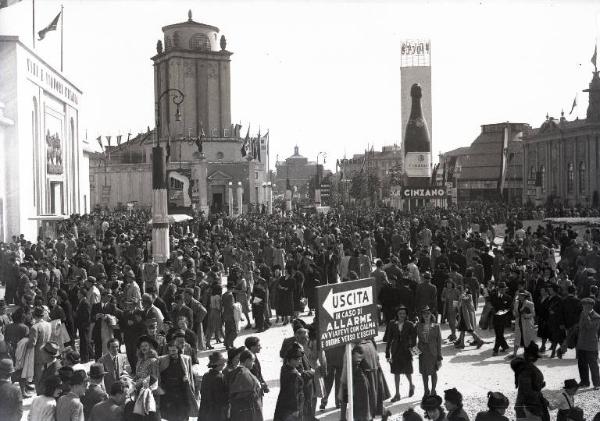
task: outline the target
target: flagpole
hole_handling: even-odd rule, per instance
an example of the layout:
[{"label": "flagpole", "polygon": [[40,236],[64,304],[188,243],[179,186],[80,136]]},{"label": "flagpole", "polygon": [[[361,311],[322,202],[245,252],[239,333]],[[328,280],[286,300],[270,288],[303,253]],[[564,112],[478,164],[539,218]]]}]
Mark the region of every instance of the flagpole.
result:
[{"label": "flagpole", "polygon": [[33,47],[35,50],[35,0],[32,0],[32,33]]},{"label": "flagpole", "polygon": [[60,50],[61,58],[61,64],[60,69],[62,73],[63,71],[63,41],[64,21],[64,9],[62,3],[61,5],[61,46]]}]

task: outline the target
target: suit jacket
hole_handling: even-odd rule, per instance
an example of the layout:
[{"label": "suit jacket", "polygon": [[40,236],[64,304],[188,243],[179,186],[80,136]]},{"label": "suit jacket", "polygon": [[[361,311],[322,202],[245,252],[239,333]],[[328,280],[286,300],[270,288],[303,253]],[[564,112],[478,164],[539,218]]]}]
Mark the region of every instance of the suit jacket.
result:
[{"label": "suit jacket", "polygon": [[95,405],[109,398],[108,397],[107,393],[102,389],[101,385],[90,383],[85,393],[81,398],[81,402],[83,405],[84,415],[86,420],[89,420],[92,409]]},{"label": "suit jacket", "polygon": [[[179,357],[181,362],[181,366],[187,379],[186,386],[187,386],[186,395],[189,411],[189,416],[197,416],[198,412],[198,403],[196,399],[195,384],[192,368],[192,359],[189,355],[180,354]],[[159,372],[161,373],[169,367],[170,355],[158,356],[158,362]],[[159,383],[160,387],[162,384],[162,374]]]},{"label": "suit jacket", "polygon": [[[490,294],[490,302],[493,308],[494,312],[494,325],[506,325],[510,322],[511,318],[511,313],[513,302],[513,298],[509,295],[505,293],[499,296],[497,290],[493,290]],[[503,311],[508,310],[508,312],[501,315],[496,314],[500,311],[505,312]]]},{"label": "suit jacket", "polygon": [[22,397],[20,389],[18,386],[12,384],[12,382],[7,380],[0,380],[0,420],[5,421],[20,421],[23,414],[22,401]]},{"label": "suit jacket", "polygon": [[77,396],[72,392],[70,392],[65,395],[61,396],[57,401],[56,414],[56,421],[84,421],[84,417],[83,406],[78,396]]},{"label": "suit jacket", "polygon": [[261,385],[266,385],[266,383],[264,379],[262,374],[262,370],[260,362],[255,353],[255,360],[252,369],[250,370],[253,375],[258,379]]},{"label": "suit jacket", "polygon": [[579,330],[576,348],[577,350],[590,351],[598,351],[598,332],[600,328],[600,315],[592,310],[588,315],[582,310],[579,321]]},{"label": "suit jacket", "polygon": [[88,328],[91,322],[91,307],[88,301],[84,297],[79,303],[77,307],[75,316],[74,320],[76,327],[80,329],[84,329]]},{"label": "suit jacket", "polygon": [[110,391],[110,388],[114,382],[115,383],[120,376],[125,373],[129,374],[131,372],[131,368],[126,355],[121,353],[117,354],[116,359],[117,364],[116,368],[111,354],[107,353],[100,358],[97,362],[103,364],[104,369],[107,373],[104,377],[104,383],[106,391]]},{"label": "suit jacket", "polygon": [[88,421],[123,421],[123,407],[118,405],[113,401],[110,398],[106,400],[97,404],[92,408]]},{"label": "suit jacket", "polygon": [[42,320],[32,326],[29,332],[29,336],[30,344],[34,345],[35,351],[35,355],[36,361],[39,361],[43,351],[41,351],[42,347],[51,339],[52,329],[50,323]]},{"label": "suit jacket", "polygon": [[90,322],[93,322],[94,324],[92,331],[92,337],[94,341],[101,342],[101,320],[96,320],[96,314],[103,314],[112,315],[119,318],[123,310],[118,309],[114,304],[110,303],[96,303],[91,306],[91,311]]}]

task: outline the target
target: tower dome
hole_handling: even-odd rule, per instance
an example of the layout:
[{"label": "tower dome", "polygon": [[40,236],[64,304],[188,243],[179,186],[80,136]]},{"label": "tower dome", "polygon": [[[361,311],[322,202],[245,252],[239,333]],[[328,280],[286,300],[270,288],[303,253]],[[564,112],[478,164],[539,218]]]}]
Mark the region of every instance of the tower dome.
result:
[{"label": "tower dome", "polygon": [[164,35],[164,45],[166,51],[173,49],[212,52],[216,52],[220,51],[219,42],[219,28],[209,25],[197,22],[192,19],[191,9],[188,13],[188,21],[165,26],[162,28]]}]

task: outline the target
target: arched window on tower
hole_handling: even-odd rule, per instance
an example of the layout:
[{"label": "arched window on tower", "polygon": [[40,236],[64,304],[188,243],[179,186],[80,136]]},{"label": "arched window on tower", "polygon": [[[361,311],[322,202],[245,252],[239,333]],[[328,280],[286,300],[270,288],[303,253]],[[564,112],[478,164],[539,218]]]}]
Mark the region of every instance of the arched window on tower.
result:
[{"label": "arched window on tower", "polygon": [[543,164],[540,168],[540,178],[541,190],[542,194],[545,194],[546,190],[546,170],[544,165]]},{"label": "arched window on tower", "polygon": [[567,169],[568,167],[567,182],[567,191],[568,193],[572,193],[574,188],[574,168],[573,163],[569,163]]},{"label": "arched window on tower", "polygon": [[579,190],[580,194],[584,194],[586,190],[586,169],[585,164],[582,160],[579,165],[578,171],[579,173]]},{"label": "arched window on tower", "polygon": [[210,41],[206,34],[202,33],[195,33],[190,39],[190,49],[195,50],[211,51]]}]

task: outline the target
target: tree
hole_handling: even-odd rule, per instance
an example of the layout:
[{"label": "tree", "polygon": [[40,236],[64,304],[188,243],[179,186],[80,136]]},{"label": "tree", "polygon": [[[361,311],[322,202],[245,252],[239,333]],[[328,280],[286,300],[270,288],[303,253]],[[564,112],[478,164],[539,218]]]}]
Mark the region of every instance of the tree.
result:
[{"label": "tree", "polygon": [[382,185],[379,176],[373,171],[369,171],[368,178],[366,173],[362,172],[355,174],[351,181],[350,194],[353,198],[358,199],[368,198],[373,199],[377,197],[377,193]]}]

